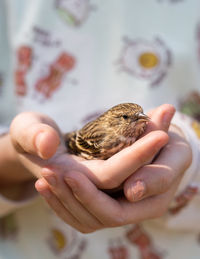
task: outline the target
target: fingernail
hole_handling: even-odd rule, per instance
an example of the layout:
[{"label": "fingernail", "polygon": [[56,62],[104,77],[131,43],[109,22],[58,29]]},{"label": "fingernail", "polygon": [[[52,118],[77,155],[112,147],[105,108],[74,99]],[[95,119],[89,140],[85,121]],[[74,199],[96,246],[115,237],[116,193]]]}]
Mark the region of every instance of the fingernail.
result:
[{"label": "fingernail", "polygon": [[42,154],[40,152],[40,146],[41,142],[44,137],[44,134],[46,133],[42,132],[37,135],[35,141],[35,145],[38,153],[42,158]]},{"label": "fingernail", "polygon": [[146,186],[144,182],[140,180],[136,182],[132,185],[131,189],[133,201],[137,201],[141,200],[144,196],[146,192]]},{"label": "fingernail", "polygon": [[163,119],[163,123],[167,125],[168,124],[169,124],[174,114],[174,110],[173,112],[168,112],[164,114]]},{"label": "fingernail", "polygon": [[46,198],[50,198],[51,196],[51,192],[47,189],[46,189],[44,184],[44,180],[45,179],[41,178],[37,180],[35,184],[36,189],[42,196]]}]

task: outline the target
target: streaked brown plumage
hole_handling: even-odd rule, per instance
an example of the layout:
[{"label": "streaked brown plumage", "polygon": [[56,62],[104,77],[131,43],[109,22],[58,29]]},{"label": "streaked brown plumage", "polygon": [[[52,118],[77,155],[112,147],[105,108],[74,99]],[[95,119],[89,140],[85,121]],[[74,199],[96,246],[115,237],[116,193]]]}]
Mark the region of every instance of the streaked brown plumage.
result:
[{"label": "streaked brown plumage", "polygon": [[114,106],[110,109],[104,113],[96,119],[86,124],[82,129],[65,134],[65,142],[69,153],[77,155],[82,157],[86,159],[107,159],[124,148],[130,145],[135,142],[141,134],[145,131],[146,125],[149,120],[148,116],[143,113],[142,107],[136,104],[132,103],[125,103]]}]

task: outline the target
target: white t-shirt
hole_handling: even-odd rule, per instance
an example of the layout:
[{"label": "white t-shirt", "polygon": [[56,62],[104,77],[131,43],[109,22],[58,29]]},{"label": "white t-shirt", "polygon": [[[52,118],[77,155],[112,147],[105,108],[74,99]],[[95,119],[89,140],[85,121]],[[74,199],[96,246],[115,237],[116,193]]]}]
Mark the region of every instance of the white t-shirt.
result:
[{"label": "white t-shirt", "polygon": [[80,259],[117,258],[123,259],[134,258],[175,258],[199,259],[200,251],[200,174],[199,156],[200,152],[200,126],[193,118],[200,119],[200,13],[200,2],[196,0],[139,0],[109,0],[105,1],[95,0],[29,0],[1,0],[0,6],[0,121],[2,128],[9,125],[10,120],[16,113],[27,110],[39,111],[52,117],[64,132],[78,128],[92,116],[122,102],[137,102],[146,110],[164,103],[171,103],[179,110],[188,113],[192,118],[177,114],[174,120],[183,130],[192,146],[193,154],[193,162],[182,180],[177,196],[182,195],[182,200],[190,200],[182,209],[179,197],[174,199],[171,210],[162,218],[124,227],[102,230],[85,236],[65,224],[50,211],[41,199],[17,202],[9,201],[1,196],[0,203],[0,259],[55,258]]}]

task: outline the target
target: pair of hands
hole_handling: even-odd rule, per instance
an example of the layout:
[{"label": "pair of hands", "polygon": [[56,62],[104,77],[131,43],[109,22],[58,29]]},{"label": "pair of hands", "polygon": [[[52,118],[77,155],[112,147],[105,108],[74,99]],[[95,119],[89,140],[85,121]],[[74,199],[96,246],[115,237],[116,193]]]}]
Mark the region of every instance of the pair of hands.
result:
[{"label": "pair of hands", "polygon": [[[17,151],[20,162],[34,175],[39,178],[36,182],[35,186],[37,190],[44,198],[50,206],[63,221],[85,234],[102,228],[115,227],[132,223],[136,223],[147,219],[159,217],[167,211],[169,203],[173,198],[184,172],[190,164],[192,159],[191,150],[180,129],[170,124],[175,111],[173,106],[165,104],[155,109],[148,114],[151,119],[144,136],[137,141],[132,145],[119,152],[107,160],[85,160],[75,156],[67,154],[61,132],[56,124],[49,117],[36,113],[23,113],[18,115],[11,124],[10,135],[14,146]],[[125,196],[115,199],[100,189],[110,189],[117,188],[122,185]]]}]

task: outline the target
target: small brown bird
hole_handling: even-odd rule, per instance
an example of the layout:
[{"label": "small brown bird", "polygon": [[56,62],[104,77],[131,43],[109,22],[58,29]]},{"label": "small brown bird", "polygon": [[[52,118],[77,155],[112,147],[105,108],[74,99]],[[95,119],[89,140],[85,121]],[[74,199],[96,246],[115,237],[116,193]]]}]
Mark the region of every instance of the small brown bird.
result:
[{"label": "small brown bird", "polygon": [[69,153],[77,155],[82,157],[86,159],[100,159],[104,160],[107,159],[124,148],[130,145],[136,141],[141,134],[145,131],[148,120],[149,122],[149,117],[143,113],[142,107],[137,104],[131,103],[125,103],[114,106],[110,109],[101,115],[96,119],[86,124],[82,129],[65,134],[65,143]]}]

